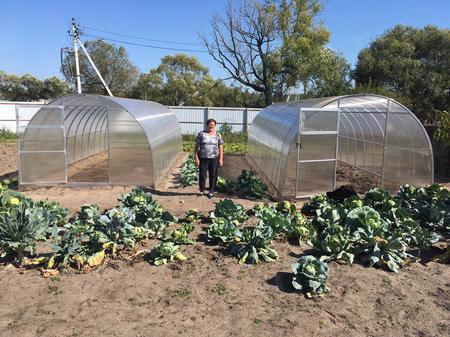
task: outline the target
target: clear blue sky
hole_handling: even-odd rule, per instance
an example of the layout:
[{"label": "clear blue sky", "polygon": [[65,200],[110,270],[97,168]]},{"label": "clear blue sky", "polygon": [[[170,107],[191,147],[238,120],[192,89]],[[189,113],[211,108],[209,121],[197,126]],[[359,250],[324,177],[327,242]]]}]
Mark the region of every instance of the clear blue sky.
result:
[{"label": "clear blue sky", "polygon": [[[74,0],[0,0],[0,70],[19,75],[29,73],[41,79],[52,76],[61,76],[59,71],[60,61],[60,48],[71,45],[66,33],[69,28],[70,19],[74,17],[83,25],[125,34],[142,36],[151,39],[175,41],[190,43],[199,43],[197,32],[209,32],[209,18],[216,13],[221,14],[224,10],[224,0],[108,0]],[[386,30],[398,24],[411,25],[420,28],[430,23],[444,29],[450,26],[450,0],[324,0],[325,8],[320,18],[332,34],[329,47],[341,51],[350,63],[355,64],[358,52]],[[131,46],[125,46],[132,60],[143,73],[158,65],[162,56],[175,52]],[[202,63],[209,68],[215,78],[226,77],[226,73],[205,53],[196,53]],[[171,45],[171,47],[192,48],[203,48],[200,46],[183,46]],[[134,42],[159,45],[151,42],[135,40]],[[112,38],[125,39],[120,37],[109,36]]]}]

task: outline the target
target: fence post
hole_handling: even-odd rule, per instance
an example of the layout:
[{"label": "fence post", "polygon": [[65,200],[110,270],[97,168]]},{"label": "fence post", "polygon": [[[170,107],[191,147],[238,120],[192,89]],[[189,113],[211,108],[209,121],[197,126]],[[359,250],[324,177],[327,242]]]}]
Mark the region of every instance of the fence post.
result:
[{"label": "fence post", "polygon": [[249,119],[248,112],[248,108],[245,108],[243,112],[243,132],[247,132],[248,130]]},{"label": "fence post", "polygon": [[204,122],[203,129],[205,125],[206,125],[207,121],[209,118],[209,107],[206,107],[204,111]]}]

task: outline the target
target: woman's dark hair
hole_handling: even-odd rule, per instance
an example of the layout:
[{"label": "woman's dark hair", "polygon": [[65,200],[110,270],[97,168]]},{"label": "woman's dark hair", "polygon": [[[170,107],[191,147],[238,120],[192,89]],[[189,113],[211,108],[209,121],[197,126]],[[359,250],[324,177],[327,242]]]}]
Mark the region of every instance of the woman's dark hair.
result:
[{"label": "woman's dark hair", "polygon": [[214,122],[215,125],[217,125],[217,123],[215,119],[208,119],[206,123],[206,125],[209,125],[210,122]]}]

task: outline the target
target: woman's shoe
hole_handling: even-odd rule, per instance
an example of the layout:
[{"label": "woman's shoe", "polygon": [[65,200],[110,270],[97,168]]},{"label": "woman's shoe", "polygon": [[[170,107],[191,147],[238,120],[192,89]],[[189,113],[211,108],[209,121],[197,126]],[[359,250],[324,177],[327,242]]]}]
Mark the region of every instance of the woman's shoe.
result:
[{"label": "woman's shoe", "polygon": [[201,191],[197,193],[197,196],[204,196],[206,194],[205,191]]},{"label": "woman's shoe", "polygon": [[214,193],[210,193],[212,192],[208,193],[207,197],[208,195],[208,199],[209,197],[210,199],[214,197]]}]

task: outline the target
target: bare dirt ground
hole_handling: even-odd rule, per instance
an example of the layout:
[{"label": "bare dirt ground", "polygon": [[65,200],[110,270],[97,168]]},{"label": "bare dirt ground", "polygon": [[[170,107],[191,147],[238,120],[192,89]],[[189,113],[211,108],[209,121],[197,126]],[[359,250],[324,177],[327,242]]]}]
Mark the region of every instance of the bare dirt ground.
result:
[{"label": "bare dirt ground", "polygon": [[[189,261],[156,267],[141,259],[131,260],[112,260],[88,273],[81,273],[71,270],[52,278],[42,278],[37,270],[19,270],[12,267],[0,266],[0,336],[47,336],[136,336],[345,336],[450,336],[450,266],[429,262],[429,257],[442,252],[438,247],[426,253],[422,263],[414,263],[404,267],[398,275],[359,264],[348,266],[330,263],[329,285],[332,293],[321,299],[309,300],[294,291],[290,284],[291,265],[301,254],[308,253],[309,246],[300,247],[283,241],[274,242],[274,247],[280,255],[279,261],[252,266],[240,266],[234,257],[228,256],[222,247],[207,245],[204,240],[206,224],[200,224],[193,234],[197,239],[197,244],[183,247],[183,252],[189,257]],[[98,203],[102,209],[117,205],[117,197],[133,187],[84,187],[82,188],[54,187],[25,191],[27,195],[35,199],[49,198],[60,202],[74,213],[83,203]],[[153,191],[156,200],[175,215],[180,216],[189,208],[194,207],[205,213],[214,209],[214,205],[223,195],[210,199],[196,196],[197,187],[178,188],[176,181],[183,158],[179,157],[174,170],[161,183],[158,191]],[[225,157],[225,165],[220,175],[230,177],[247,167],[241,156]],[[0,163],[0,175],[7,172],[10,159],[3,154]],[[148,239],[137,247],[138,251],[150,249],[157,242]],[[253,201],[238,199],[247,208],[252,207]]]},{"label": "bare dirt ground", "polygon": [[108,166],[109,162],[108,157],[108,151],[104,151],[97,154],[76,162],[72,164],[68,165],[67,172],[69,182],[109,182],[108,170]]}]

